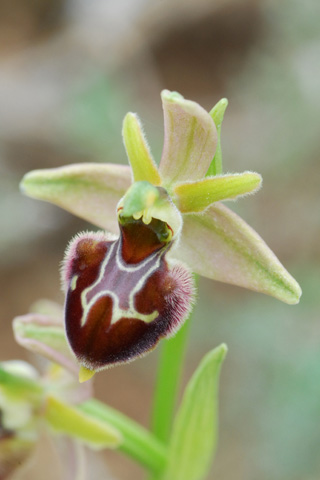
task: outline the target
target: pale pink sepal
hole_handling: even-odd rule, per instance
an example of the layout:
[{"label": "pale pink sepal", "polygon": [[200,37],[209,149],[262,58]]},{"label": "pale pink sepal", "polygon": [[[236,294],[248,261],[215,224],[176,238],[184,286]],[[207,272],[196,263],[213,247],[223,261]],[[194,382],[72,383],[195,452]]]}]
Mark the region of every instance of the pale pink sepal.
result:
[{"label": "pale pink sepal", "polygon": [[182,96],[175,92],[171,92],[164,90],[161,95],[162,99],[164,114],[164,144],[160,166],[160,173],[163,179],[164,186],[170,189],[170,186],[178,182],[197,180],[205,176],[211,163],[217,146],[217,131],[213,120],[209,114],[199,105],[193,101],[185,100]]},{"label": "pale pink sepal", "polygon": [[257,233],[238,216],[222,204],[211,205],[203,214],[190,214],[184,215],[183,231],[180,244],[174,252],[175,257],[187,262],[193,271],[206,277],[223,282],[240,286],[273,296],[289,304],[298,304],[301,293],[300,287]]},{"label": "pale pink sepal", "polygon": [[34,170],[25,175],[21,183],[21,190],[28,196],[50,202],[96,225],[114,233],[118,233],[118,225],[116,211],[117,204],[131,184],[132,178],[131,170],[129,166],[113,164],[83,163],[51,169]]},{"label": "pale pink sepal", "polygon": [[78,375],[78,365],[66,341],[63,323],[63,319],[53,317],[36,313],[31,313],[25,315],[16,317],[13,321],[13,328],[15,339],[20,345],[34,353],[40,354],[52,362],[56,363],[63,367],[77,377]]}]

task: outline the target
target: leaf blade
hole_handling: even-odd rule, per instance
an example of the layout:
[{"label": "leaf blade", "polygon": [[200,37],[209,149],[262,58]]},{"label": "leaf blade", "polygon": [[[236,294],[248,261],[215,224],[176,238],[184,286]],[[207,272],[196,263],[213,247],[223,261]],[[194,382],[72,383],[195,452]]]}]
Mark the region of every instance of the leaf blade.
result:
[{"label": "leaf blade", "polygon": [[164,480],[202,480],[209,470],[212,458],[217,442],[218,386],[220,369],[227,351],[226,345],[222,344],[204,357],[188,384],[175,420],[169,453],[168,467],[164,476]]}]

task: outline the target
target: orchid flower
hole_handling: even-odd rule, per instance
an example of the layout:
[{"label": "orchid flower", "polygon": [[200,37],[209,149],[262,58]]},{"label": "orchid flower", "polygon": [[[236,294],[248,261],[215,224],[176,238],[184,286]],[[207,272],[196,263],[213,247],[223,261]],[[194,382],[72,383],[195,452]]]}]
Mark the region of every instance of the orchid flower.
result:
[{"label": "orchid flower", "polygon": [[78,234],[68,246],[62,271],[62,283],[66,294],[65,315],[66,334],[71,348],[80,363],[80,379],[85,380],[91,377],[95,372],[115,364],[130,361],[152,350],[160,339],[172,335],[180,328],[190,311],[194,297],[193,272],[211,279],[236,285],[271,295],[289,304],[298,303],[301,291],[299,286],[256,232],[221,202],[254,192],[261,186],[261,176],[253,172],[238,174],[222,174],[220,166],[221,157],[220,128],[227,102],[223,99],[209,113],[196,103],[185,99],[177,93],[164,90],[161,95],[164,113],[164,145],[159,169],[151,154],[138,117],[131,112],[126,115],[123,125],[123,139],[130,165],[83,163],[58,168],[37,170],[27,173],[22,182],[22,191],[29,196],[51,202],[96,225],[105,231]]},{"label": "orchid flower", "polygon": [[[75,376],[57,364],[50,364],[43,376],[31,365],[22,361],[11,360],[0,363],[0,479],[23,478],[27,474],[31,474],[36,454],[40,444],[46,443],[51,450],[54,458],[51,468],[55,470],[59,478],[65,478],[86,479],[92,477],[92,469],[89,469],[89,449],[99,450],[103,448],[114,448],[119,446],[122,440],[121,433],[112,426],[101,423],[76,407],[78,403],[87,400],[91,397],[91,391],[90,384],[80,385]],[[35,325],[33,315],[23,317],[24,327],[34,329]],[[58,462],[56,453],[62,443],[64,450],[64,461]],[[55,339],[51,337],[51,343],[55,344]],[[19,317],[15,321],[20,322]]]}]

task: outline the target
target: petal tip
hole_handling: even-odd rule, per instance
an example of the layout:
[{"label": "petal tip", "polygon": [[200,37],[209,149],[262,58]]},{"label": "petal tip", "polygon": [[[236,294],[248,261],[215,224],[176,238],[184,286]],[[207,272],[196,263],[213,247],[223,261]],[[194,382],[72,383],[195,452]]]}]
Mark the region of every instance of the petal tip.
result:
[{"label": "petal tip", "polygon": [[161,96],[162,100],[164,100],[174,102],[178,100],[184,100],[184,97],[179,93],[175,91],[172,91],[165,89],[163,91],[162,89]]},{"label": "petal tip", "polygon": [[127,113],[124,118],[124,119],[129,118],[137,118],[137,114],[133,112],[129,111],[131,112],[127,112]]},{"label": "petal tip", "polygon": [[222,98],[211,110],[210,112],[209,112],[215,123],[217,128],[220,128],[222,123],[225,112],[228,105],[228,99],[226,98]]},{"label": "petal tip", "polygon": [[33,190],[33,183],[36,178],[37,178],[37,174],[38,170],[34,170],[25,174],[20,182],[19,187],[20,191],[25,195],[33,196],[34,195]]},{"label": "petal tip", "polygon": [[289,305],[295,305],[299,303],[302,294],[302,290],[299,284],[277,259],[278,265],[274,264],[273,272],[275,273],[274,278],[274,283],[270,291],[264,292]]},{"label": "petal tip", "polygon": [[[248,183],[248,194],[256,193],[261,188],[263,183],[263,179],[261,175],[259,173],[250,171],[245,171],[244,174]],[[246,193],[243,194],[246,195]]]},{"label": "petal tip", "polygon": [[302,290],[299,284],[294,280],[294,283],[290,291],[290,296],[286,296],[286,299],[282,301],[290,305],[295,305],[299,304],[302,294]]}]

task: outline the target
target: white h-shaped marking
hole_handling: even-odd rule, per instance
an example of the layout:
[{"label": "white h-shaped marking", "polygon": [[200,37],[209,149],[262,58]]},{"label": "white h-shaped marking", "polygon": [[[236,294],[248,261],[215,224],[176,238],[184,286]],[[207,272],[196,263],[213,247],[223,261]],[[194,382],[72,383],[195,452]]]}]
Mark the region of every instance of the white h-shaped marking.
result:
[{"label": "white h-shaped marking", "polygon": [[[166,250],[162,248],[161,252],[156,252],[147,257],[144,261],[134,265],[129,265],[122,262],[120,251],[122,241],[119,239],[110,245],[105,258],[100,268],[99,275],[96,281],[81,292],[81,302],[83,309],[83,314],[81,320],[81,326],[84,326],[87,320],[88,314],[91,308],[100,297],[109,296],[113,299],[111,325],[114,324],[122,318],[134,318],[149,323],[153,321],[160,313],[156,310],[149,314],[142,314],[138,312],[134,306],[134,297],[143,287],[146,281],[153,272],[159,268],[161,259]],[[123,276],[120,280],[120,284],[116,283],[119,279],[119,272],[124,272],[128,273],[127,280],[129,292],[124,299],[119,299],[119,293],[116,292],[120,286],[122,295],[124,294]],[[134,285],[130,285],[135,279],[129,274],[145,269],[147,270],[141,274],[138,282]],[[100,290],[98,285],[104,280],[107,288]],[[104,277],[107,267],[111,267],[109,271],[109,276]],[[126,306],[120,306],[121,301]],[[109,283],[112,285],[113,289],[110,289]],[[112,255],[117,246],[117,251]],[[148,269],[148,263],[152,264]]]}]

